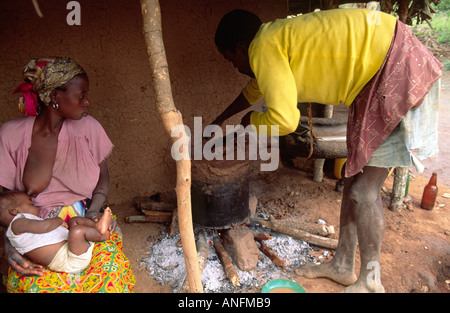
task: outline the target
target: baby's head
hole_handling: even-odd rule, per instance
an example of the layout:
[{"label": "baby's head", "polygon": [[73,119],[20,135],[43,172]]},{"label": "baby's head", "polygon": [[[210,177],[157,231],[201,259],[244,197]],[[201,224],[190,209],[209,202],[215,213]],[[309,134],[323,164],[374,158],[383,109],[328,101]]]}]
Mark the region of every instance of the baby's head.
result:
[{"label": "baby's head", "polygon": [[4,227],[8,227],[11,222],[18,213],[27,213],[32,214],[38,216],[38,209],[33,205],[31,200],[29,196],[25,193],[21,192],[9,192],[0,192],[0,225]]}]

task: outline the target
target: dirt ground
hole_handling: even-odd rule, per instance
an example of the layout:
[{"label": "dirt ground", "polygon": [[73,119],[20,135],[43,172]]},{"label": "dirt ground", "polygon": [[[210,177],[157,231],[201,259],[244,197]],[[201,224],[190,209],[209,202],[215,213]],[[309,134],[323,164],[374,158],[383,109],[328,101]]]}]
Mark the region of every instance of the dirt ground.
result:
[{"label": "dirt ground", "polygon": [[[440,154],[436,158],[427,160],[423,163],[428,167],[423,174],[411,173],[408,196],[409,200],[400,212],[392,212],[388,208],[390,202],[389,193],[392,187],[393,176],[388,177],[382,192],[386,224],[380,260],[381,266],[381,281],[387,293],[408,293],[412,292],[429,293],[450,293],[450,198],[444,197],[450,194],[450,174],[448,170],[450,162],[450,89],[450,71],[445,71],[442,80],[439,129]],[[292,218],[300,219],[306,222],[315,222],[320,218],[335,226],[337,233],[333,236],[338,239],[341,193],[334,191],[337,180],[332,177],[332,170],[328,167],[323,181],[318,183],[311,180],[312,174],[295,169],[282,166],[276,171],[256,174],[251,182],[251,191],[258,199],[258,211],[270,214],[277,219]],[[159,285],[150,275],[142,259],[149,256],[152,245],[168,231],[168,224],[146,223],[125,223],[125,217],[139,214],[132,203],[112,205],[122,231],[124,251],[131,263],[136,278],[135,293],[173,293],[169,285]],[[303,286],[308,293],[332,293],[344,290],[343,286],[327,279],[307,279],[293,275],[290,277]],[[433,210],[427,211],[420,208],[420,202],[423,190],[433,170],[438,173],[438,185],[439,189],[436,206]],[[357,251],[355,270],[359,271],[359,255]],[[322,254],[324,248],[316,254]]]},{"label": "dirt ground", "polygon": [[[438,158],[424,162],[430,168],[422,174],[411,173],[408,198],[400,212],[392,212],[388,208],[390,202],[389,193],[392,187],[393,175],[388,177],[382,192],[386,224],[381,254],[381,281],[387,293],[408,293],[412,292],[439,293],[450,293],[450,198],[445,198],[446,194],[450,194],[450,173],[446,172],[450,160],[449,141],[450,79],[450,73],[446,71],[442,80],[442,86],[440,112],[440,154]],[[306,222],[316,222],[319,218],[336,227],[337,233],[333,236],[338,237],[341,193],[334,191],[337,180],[332,177],[331,170],[327,171],[323,181],[318,183],[311,179],[312,174],[282,165],[277,171],[257,174],[251,183],[251,191],[258,199],[258,209],[277,218],[299,218]],[[149,255],[153,243],[157,241],[168,228],[168,224],[144,223],[128,224],[124,222],[126,216],[139,214],[132,204],[124,204],[114,207],[124,237],[124,251],[132,265],[136,280],[135,293],[172,293],[170,286],[157,284],[146,270],[145,265],[141,260]],[[303,286],[308,293],[332,293],[344,290],[343,286],[327,279],[307,279],[293,275],[293,279]],[[432,171],[437,171],[439,192],[435,209],[428,211],[419,208],[423,189],[428,181]],[[359,271],[359,255],[357,251],[355,270]]]}]

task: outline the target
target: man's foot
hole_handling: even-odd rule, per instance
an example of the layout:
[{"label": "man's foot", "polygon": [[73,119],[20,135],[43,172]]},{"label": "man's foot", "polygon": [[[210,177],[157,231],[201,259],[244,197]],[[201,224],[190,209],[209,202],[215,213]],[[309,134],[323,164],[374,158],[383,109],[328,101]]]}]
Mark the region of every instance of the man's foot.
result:
[{"label": "man's foot", "polygon": [[344,293],[384,293],[385,291],[384,287],[380,284],[376,285],[370,285],[366,283],[364,278],[364,280],[360,280],[358,279],[353,285],[349,286],[342,291]]},{"label": "man's foot", "polygon": [[348,286],[354,284],[357,278],[354,272],[340,268],[333,267],[331,263],[322,263],[318,265],[314,264],[306,264],[299,268],[295,270],[295,273],[300,276],[307,278],[328,278],[334,281],[343,285]]},{"label": "man's foot", "polygon": [[103,214],[100,218],[96,224],[96,227],[95,227],[99,233],[103,235],[104,234],[107,232],[108,232],[111,221],[111,219],[112,213],[110,208],[108,207],[104,209],[104,213]]}]

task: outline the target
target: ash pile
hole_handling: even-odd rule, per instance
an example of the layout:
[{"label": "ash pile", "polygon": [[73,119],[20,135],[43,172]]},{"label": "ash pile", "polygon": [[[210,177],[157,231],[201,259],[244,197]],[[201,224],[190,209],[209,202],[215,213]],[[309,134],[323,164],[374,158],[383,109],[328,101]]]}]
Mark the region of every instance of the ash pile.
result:
[{"label": "ash pile", "polygon": [[[271,280],[281,278],[288,278],[295,269],[305,264],[318,262],[320,258],[327,256],[329,252],[325,251],[323,256],[318,255],[319,248],[310,245],[302,240],[295,239],[290,236],[271,231],[261,226],[244,226],[255,234],[265,234],[266,238],[257,244],[260,249],[256,267],[248,271],[240,269],[230,257],[229,260],[232,264],[231,273],[227,271],[227,267],[220,252],[217,248],[217,241],[221,242],[221,234],[216,230],[196,228],[197,246],[200,254],[201,246],[199,238],[203,237],[204,262],[201,278],[205,293],[226,293],[259,292],[264,285]],[[158,283],[163,285],[168,284],[175,293],[188,292],[184,257],[179,234],[171,235],[167,234],[153,245],[150,256],[142,260],[146,265],[149,272]],[[270,258],[262,250],[271,252],[277,259]],[[261,249],[261,243],[265,249]],[[201,256],[198,261],[201,263]]]}]

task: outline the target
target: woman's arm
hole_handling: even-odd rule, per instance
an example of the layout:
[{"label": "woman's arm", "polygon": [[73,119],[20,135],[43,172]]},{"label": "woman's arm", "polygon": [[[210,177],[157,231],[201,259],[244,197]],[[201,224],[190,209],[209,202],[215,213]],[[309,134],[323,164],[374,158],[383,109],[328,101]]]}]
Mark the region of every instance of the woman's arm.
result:
[{"label": "woman's arm", "polygon": [[31,276],[43,276],[46,271],[44,266],[34,263],[17,252],[17,250],[11,245],[5,234],[4,238],[5,246],[5,250],[9,264],[10,264],[11,268],[22,275]]},{"label": "woman's arm", "polygon": [[86,216],[93,219],[101,215],[100,210],[102,206],[106,199],[109,189],[109,174],[106,159],[99,164],[100,170],[99,179],[97,184],[92,194],[92,201],[89,209]]}]

